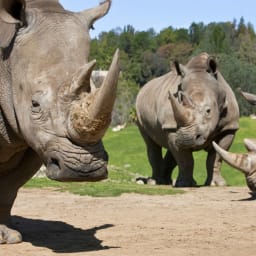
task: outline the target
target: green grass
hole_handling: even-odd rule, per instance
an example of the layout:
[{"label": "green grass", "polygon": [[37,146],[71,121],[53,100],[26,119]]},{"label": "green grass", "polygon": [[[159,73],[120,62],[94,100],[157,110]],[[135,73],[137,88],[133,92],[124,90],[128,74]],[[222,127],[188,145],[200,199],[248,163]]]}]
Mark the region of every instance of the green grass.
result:
[{"label": "green grass", "polygon": [[[135,179],[140,176],[146,177],[151,176],[151,169],[146,154],[146,148],[144,142],[139,133],[137,127],[132,125],[119,132],[108,131],[103,140],[105,147],[109,154],[109,178],[105,181],[94,183],[62,183],[51,181],[45,178],[35,178],[29,181],[25,186],[28,187],[54,187],[61,191],[68,191],[82,195],[99,196],[117,196],[123,193],[137,193],[154,195],[173,194],[183,192],[180,190],[171,188],[170,186],[149,186],[139,185],[135,183]],[[240,127],[230,151],[235,152],[246,152],[243,142],[243,138],[256,138],[256,134],[254,133],[256,125],[256,120],[252,120],[244,117],[240,119]],[[198,184],[199,185],[203,185],[206,178],[206,166],[205,168],[206,154],[204,151],[194,152],[195,165],[194,176]],[[222,173],[228,185],[246,186],[245,179],[243,174],[224,163],[222,164]],[[174,180],[177,175],[177,167],[174,172]]]}]

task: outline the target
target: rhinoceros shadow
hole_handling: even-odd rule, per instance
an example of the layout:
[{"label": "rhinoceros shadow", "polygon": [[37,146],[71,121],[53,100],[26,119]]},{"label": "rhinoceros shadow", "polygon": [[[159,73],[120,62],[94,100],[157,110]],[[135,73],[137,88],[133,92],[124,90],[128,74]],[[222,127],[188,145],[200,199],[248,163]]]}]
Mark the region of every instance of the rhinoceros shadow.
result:
[{"label": "rhinoceros shadow", "polygon": [[44,247],[48,248],[57,253],[69,253],[84,252],[104,250],[117,247],[102,246],[102,240],[97,239],[95,235],[98,230],[110,228],[115,226],[111,224],[107,224],[90,229],[84,230],[73,226],[61,221],[55,221],[35,219],[29,219],[17,216],[13,216],[12,221],[13,227],[21,232],[23,237],[23,242],[28,242],[35,246],[40,247]]}]

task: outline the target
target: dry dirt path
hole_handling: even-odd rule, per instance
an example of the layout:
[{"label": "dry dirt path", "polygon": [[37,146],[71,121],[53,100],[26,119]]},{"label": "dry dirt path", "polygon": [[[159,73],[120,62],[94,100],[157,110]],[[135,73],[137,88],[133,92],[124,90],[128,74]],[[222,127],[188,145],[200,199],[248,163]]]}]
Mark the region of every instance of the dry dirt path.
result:
[{"label": "dry dirt path", "polygon": [[127,194],[113,198],[101,198],[83,197],[66,193],[62,193],[51,190],[29,189],[20,189],[13,211],[15,226],[23,232],[24,242],[17,245],[0,245],[0,256],[42,256],[63,255],[128,256],[152,255],[156,256],[167,255],[177,256],[181,255],[187,256],[192,255],[201,256],[256,256],[256,201],[249,195],[246,187],[239,188],[235,187],[217,188],[204,187],[200,188],[187,189],[185,194],[170,196],[149,196],[133,194]]}]

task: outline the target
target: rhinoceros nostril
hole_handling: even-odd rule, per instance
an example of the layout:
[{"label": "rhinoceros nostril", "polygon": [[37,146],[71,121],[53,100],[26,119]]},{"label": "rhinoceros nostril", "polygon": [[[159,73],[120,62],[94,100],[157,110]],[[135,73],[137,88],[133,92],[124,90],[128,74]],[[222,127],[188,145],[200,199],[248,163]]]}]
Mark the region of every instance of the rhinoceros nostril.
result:
[{"label": "rhinoceros nostril", "polygon": [[197,142],[199,140],[202,139],[202,135],[198,134],[198,136],[197,134],[195,138]]},{"label": "rhinoceros nostril", "polygon": [[203,135],[204,134],[197,134],[195,137],[195,144],[198,145],[203,145],[205,143],[205,139]]},{"label": "rhinoceros nostril", "polygon": [[55,165],[58,169],[61,169],[59,162],[59,160],[55,158],[51,158],[51,165]]}]

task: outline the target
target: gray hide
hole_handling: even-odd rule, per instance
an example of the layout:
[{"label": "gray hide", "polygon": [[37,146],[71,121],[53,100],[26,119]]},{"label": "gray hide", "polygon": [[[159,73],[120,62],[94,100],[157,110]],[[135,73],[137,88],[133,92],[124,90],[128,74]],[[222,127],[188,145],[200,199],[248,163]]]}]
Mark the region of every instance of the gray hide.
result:
[{"label": "gray hide", "polygon": [[[193,177],[194,162],[192,152],[198,150],[205,149],[208,153],[206,162],[207,174],[206,185],[225,185],[225,181],[222,177],[220,172],[221,166],[221,160],[212,146],[212,141],[214,140],[225,149],[229,148],[233,140],[236,131],[239,127],[238,121],[239,117],[239,109],[233,92],[218,70],[216,61],[206,53],[193,57],[184,67],[177,62],[172,71],[147,83],[139,92],[136,103],[137,119],[138,126],[147,146],[147,150],[148,158],[152,168],[152,178],[159,184],[171,184],[171,178],[172,170],[178,165],[179,171],[176,186],[194,186],[196,183]],[[166,147],[167,151],[163,158],[161,149]]]},{"label": "gray hide", "polygon": [[52,179],[60,181],[96,181],[107,178],[107,165],[108,157],[101,140],[111,120],[111,115],[116,93],[116,89],[119,72],[119,54],[117,49],[108,73],[101,87],[97,90],[91,83],[91,74],[96,62],[92,61],[88,62],[90,46],[89,31],[95,21],[107,13],[111,4],[111,0],[106,0],[96,7],[77,13],[66,11],[57,0],[0,0],[0,155],[0,243],[16,243],[22,240],[20,233],[9,228],[10,212],[18,190],[25,182],[31,178],[43,163],[47,169],[47,176]]}]

